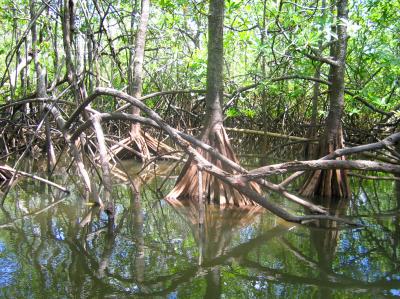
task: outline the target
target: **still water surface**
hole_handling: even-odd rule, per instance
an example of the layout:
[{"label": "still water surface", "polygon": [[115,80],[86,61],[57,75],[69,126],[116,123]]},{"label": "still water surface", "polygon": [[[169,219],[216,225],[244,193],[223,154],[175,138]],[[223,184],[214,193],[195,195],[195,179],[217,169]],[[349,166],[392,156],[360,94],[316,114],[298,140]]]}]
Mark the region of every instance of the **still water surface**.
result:
[{"label": "still water surface", "polygon": [[[333,210],[333,204],[327,203],[337,215],[345,214],[364,224],[362,228],[341,227],[332,222],[304,225],[296,225],[285,222],[261,209],[240,210],[235,208],[223,209],[213,206],[206,207],[206,224],[199,228],[197,208],[193,205],[172,206],[162,199],[162,191],[170,188],[173,181],[163,182],[163,177],[146,176],[135,180],[135,186],[141,190],[139,197],[130,183],[115,183],[112,196],[116,208],[114,223],[109,222],[106,214],[100,213],[83,202],[84,195],[76,179],[65,172],[56,174],[57,181],[71,189],[72,193],[66,197],[56,190],[32,181],[20,180],[8,195],[5,207],[0,212],[0,297],[7,298],[273,298],[375,298],[400,296],[400,182],[352,179],[353,197],[350,201],[340,202],[337,210]],[[283,203],[290,209],[296,209],[280,198],[272,196],[272,200]]]}]

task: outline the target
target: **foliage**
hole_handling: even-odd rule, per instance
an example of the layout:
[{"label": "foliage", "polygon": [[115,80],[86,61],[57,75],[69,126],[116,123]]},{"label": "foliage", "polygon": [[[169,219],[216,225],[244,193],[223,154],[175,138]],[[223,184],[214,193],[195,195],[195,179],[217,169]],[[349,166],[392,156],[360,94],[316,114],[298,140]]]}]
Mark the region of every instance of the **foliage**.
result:
[{"label": "foliage", "polygon": [[[319,63],[303,55],[312,51],[319,51],[319,43],[328,44],[331,38],[336,39],[333,29],[334,16],[329,7],[323,8],[321,2],[305,1],[297,3],[267,1],[249,1],[231,0],[226,2],[225,13],[225,92],[231,94],[241,87],[255,83],[259,86],[239,95],[241,100],[233,102],[235,106],[226,110],[226,116],[237,120],[250,119],[253,127],[258,128],[265,116],[265,110],[278,124],[284,116],[293,124],[299,123],[306,124],[310,121],[313,82],[300,79],[281,82],[270,82],[275,78],[293,75],[312,77]],[[150,28],[146,49],[144,93],[165,90],[190,89],[204,89],[206,77],[207,4],[199,1],[162,0],[151,3]],[[364,99],[374,107],[389,112],[398,109],[400,67],[398,39],[399,34],[397,2],[368,0],[350,2],[350,19],[346,24],[350,36],[347,61],[346,88]],[[76,23],[73,42],[83,37],[85,43],[84,48],[92,47],[92,58],[85,54],[85,81],[89,84],[107,85],[119,89],[126,89],[129,59],[129,50],[132,46],[131,34],[138,20],[140,6],[129,1],[108,4],[103,3],[77,2],[76,7]],[[28,28],[30,16],[29,8],[22,2],[2,1],[1,22],[0,70],[4,76],[0,91],[2,101],[16,100],[34,91],[34,64],[30,63],[28,70],[19,74],[27,84],[20,80],[14,91],[10,91],[8,76],[30,47],[29,42],[20,46],[10,59],[18,40]],[[39,52],[38,60],[47,68],[49,83],[60,78],[60,74],[65,73],[61,30],[57,13],[62,11],[58,4],[52,3],[48,11],[40,16],[37,23],[40,41],[37,45]],[[359,127],[373,127],[381,116],[351,96],[346,96],[346,107],[345,123],[353,127],[356,120]],[[325,96],[326,86],[322,85],[319,99],[320,121],[328,107]],[[103,110],[110,111],[116,108],[116,102],[103,102]],[[322,78],[326,80],[328,73],[328,65],[322,65]],[[184,101],[192,99],[185,96],[176,103],[186,109]],[[329,57],[329,47],[325,47],[321,54]],[[135,17],[132,30],[130,17],[133,12]],[[152,107],[164,107],[151,101]],[[269,122],[270,130],[275,130],[273,122]],[[36,11],[41,6],[36,2]],[[7,61],[10,67],[6,71]],[[55,95],[61,91],[56,89]]]}]

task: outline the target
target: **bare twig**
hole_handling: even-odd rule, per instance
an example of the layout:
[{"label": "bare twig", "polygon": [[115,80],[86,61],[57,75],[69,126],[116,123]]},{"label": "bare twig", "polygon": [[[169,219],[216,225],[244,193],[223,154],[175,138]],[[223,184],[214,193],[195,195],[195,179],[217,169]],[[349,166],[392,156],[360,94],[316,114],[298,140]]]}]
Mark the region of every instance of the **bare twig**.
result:
[{"label": "bare twig", "polygon": [[15,169],[8,166],[0,166],[1,171],[2,170],[5,170],[15,174],[15,176],[21,175],[27,177],[31,178],[35,180],[39,181],[56,188],[66,193],[70,193],[70,191],[68,189],[57,184],[48,180],[35,175],[31,174],[18,170]]}]

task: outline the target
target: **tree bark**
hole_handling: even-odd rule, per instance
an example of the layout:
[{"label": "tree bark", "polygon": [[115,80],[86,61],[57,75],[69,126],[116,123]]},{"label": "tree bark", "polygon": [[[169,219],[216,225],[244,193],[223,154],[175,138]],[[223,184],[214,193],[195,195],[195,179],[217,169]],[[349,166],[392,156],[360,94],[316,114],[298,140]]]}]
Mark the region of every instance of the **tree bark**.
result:
[{"label": "tree bark", "polygon": [[[128,91],[129,94],[136,98],[140,98],[142,93],[143,72],[143,68],[145,47],[146,35],[148,24],[150,5],[150,0],[142,0],[141,5],[141,13],[136,36],[134,54],[131,49],[129,58],[130,62],[128,76],[129,76]],[[131,130],[130,134],[132,139],[136,145],[137,149],[142,155],[142,160],[147,160],[150,155],[147,145],[142,133],[140,123],[133,123],[131,126]],[[132,106],[132,115],[140,115],[140,109],[134,106]],[[133,32],[132,34],[132,43],[133,41]],[[133,13],[131,18],[134,18]]]},{"label": "tree bark", "polygon": [[[144,56],[147,30],[150,11],[150,0],[141,0],[141,12],[136,34],[136,40],[133,31],[137,1],[132,2],[133,10],[131,16],[131,29],[130,42],[132,45],[135,39],[135,47],[130,49],[129,55],[128,78],[128,94],[139,100],[142,94],[143,74]],[[118,155],[124,158],[126,151],[124,148],[132,143],[135,153],[134,155],[144,162],[150,158],[150,152],[164,155],[174,150],[172,148],[165,144],[156,140],[156,139],[142,131],[140,123],[132,123],[130,133],[130,137],[121,141],[122,146],[117,146],[110,148],[114,155]],[[133,105],[131,114],[134,116],[140,116],[140,109]],[[127,108],[122,106],[119,110]]]},{"label": "tree bark", "polygon": [[[256,191],[256,187],[251,186],[242,180],[238,180],[230,173],[216,166],[210,162],[191,146],[191,143],[205,151],[216,160],[221,161],[225,168],[233,169],[238,173],[247,173],[247,170],[225,156],[219,153],[217,149],[206,144],[189,135],[184,134],[173,128],[163,121],[159,115],[140,101],[123,92],[108,88],[104,88],[98,87],[90,97],[88,97],[76,111],[82,110],[87,105],[97,97],[103,95],[114,96],[140,108],[150,119],[139,117],[135,117],[130,114],[125,116],[121,115],[109,114],[110,119],[128,119],[133,118],[137,121],[163,129],[191,158],[201,168],[208,173],[218,178],[222,182],[221,186],[227,185],[235,190],[240,197],[243,194],[249,198],[278,216],[288,221],[295,222],[299,222],[322,219],[328,219],[336,221],[340,221],[354,225],[354,222],[325,215],[315,215],[297,216],[289,213],[264,197],[260,193]],[[265,186],[269,186],[270,189],[277,192],[282,191],[281,194],[290,199],[286,191],[278,186],[269,182],[265,181]],[[70,138],[71,141],[76,140],[84,128],[89,128],[92,122],[85,122]],[[310,203],[310,208],[319,213],[325,213],[321,209]],[[189,182],[196,186],[196,182],[190,179]],[[60,125],[66,129],[65,121]],[[104,120],[109,117],[105,115],[102,119]],[[170,200],[176,198],[169,196]],[[59,117],[54,117],[59,121]]]},{"label": "tree bark", "polygon": [[[76,2],[69,0],[64,0],[63,8],[62,21],[63,41],[63,45],[65,53],[66,62],[67,78],[68,82],[72,85],[75,98],[77,104],[81,103],[87,96],[84,80],[80,80],[80,75],[77,71],[78,66],[74,64],[77,54],[79,57],[79,51],[74,56],[72,47],[73,43],[73,36],[75,28],[75,18]],[[85,119],[89,116],[85,115]]]},{"label": "tree bark", "polygon": [[[34,62],[35,69],[36,75],[36,93],[39,98],[48,98],[47,89],[47,74],[45,66],[42,66],[39,60],[37,46],[38,39],[37,34],[36,21],[32,23],[31,31],[32,39],[32,54]],[[54,147],[51,139],[50,130],[50,126],[48,116],[46,112],[45,117],[46,146],[47,158],[47,170],[50,175],[51,171],[51,168],[55,165],[56,161]],[[34,21],[35,11],[35,0],[31,0],[30,6],[31,20]],[[26,63],[28,64],[28,60]]]},{"label": "tree bark", "polygon": [[[203,130],[201,134],[201,140],[232,161],[239,163],[230,144],[229,139],[223,126],[223,42],[224,0],[211,0],[209,5],[208,28],[208,50],[207,73],[206,112],[206,116]],[[231,204],[239,206],[256,204],[225,181],[219,179],[215,176],[206,171],[202,172],[202,176],[199,180],[197,165],[191,157],[186,163],[180,175],[174,188],[166,198],[173,199],[197,199],[199,195],[199,184],[201,181],[204,198],[210,203],[223,204]],[[229,166],[225,165],[219,160],[214,158],[206,151],[199,149],[199,151],[204,158],[221,169],[230,173],[235,173],[235,170]],[[259,186],[253,182],[248,184],[254,192],[259,192]]]},{"label": "tree bark", "polygon": [[[329,87],[328,93],[329,105],[329,112],[326,121],[325,128],[325,132],[320,141],[320,156],[324,156],[335,151],[336,149],[343,148],[343,133],[341,120],[344,106],[345,80],[345,69],[347,46],[347,36],[348,4],[347,0],[339,0],[336,5],[337,14],[336,21],[336,25],[337,41],[331,45],[331,56],[335,58],[336,64],[330,64],[329,80],[332,84]],[[330,198],[346,198],[350,197],[351,193],[346,170],[336,170],[317,171],[312,173],[301,190],[301,194],[305,196],[318,196]]]}]

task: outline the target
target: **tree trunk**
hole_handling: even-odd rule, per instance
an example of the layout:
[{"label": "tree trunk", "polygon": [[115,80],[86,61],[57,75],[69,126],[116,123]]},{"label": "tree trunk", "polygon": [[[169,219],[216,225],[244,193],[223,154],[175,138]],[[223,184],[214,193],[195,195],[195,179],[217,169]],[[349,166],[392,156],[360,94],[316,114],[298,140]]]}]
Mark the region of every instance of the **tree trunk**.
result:
[{"label": "tree trunk", "polygon": [[[336,60],[337,65],[330,65],[329,80],[332,84],[329,87],[328,93],[329,105],[329,112],[326,121],[324,136],[320,140],[320,155],[323,156],[343,147],[343,134],[341,121],[344,107],[345,75],[345,67],[347,47],[347,29],[346,25],[348,18],[347,0],[339,0],[337,3],[337,23],[336,27],[337,39],[336,43],[333,43],[331,47],[331,55]],[[305,196],[314,196],[314,195],[331,198],[348,198],[351,194],[346,170],[319,170],[310,175],[300,193]]]},{"label": "tree trunk", "polygon": [[[317,129],[318,123],[318,105],[320,93],[320,87],[321,71],[322,63],[317,61],[314,74],[315,81],[314,81],[312,101],[312,112],[310,124],[310,127],[307,133],[307,137],[314,140],[317,136],[318,128]],[[305,159],[316,159],[318,154],[319,148],[312,142],[308,142],[305,146]],[[322,20],[320,24],[321,28],[325,26],[326,22],[326,11],[327,7],[326,4],[326,0],[322,0],[321,7],[321,18]],[[320,36],[318,40],[318,54],[322,56],[323,48],[323,36]]]},{"label": "tree trunk", "polygon": [[[150,6],[150,0],[142,0],[141,5],[141,13],[135,43],[135,50],[130,52],[129,63],[130,61],[129,70],[129,76],[128,93],[136,98],[140,98],[142,92],[143,70],[144,56],[146,35],[148,23]],[[147,160],[151,156],[142,132],[140,123],[135,123],[131,125],[131,133],[130,131],[131,138],[135,145],[137,150],[142,154],[142,160]],[[140,115],[140,109],[134,106],[132,108],[132,114],[137,116]],[[132,13],[132,26],[134,16]],[[132,34],[132,43],[133,41],[133,32]]]},{"label": "tree trunk", "polygon": [[[36,25],[36,20],[32,25],[31,29],[32,41],[32,54],[34,61],[36,76],[36,89],[37,97],[42,98],[47,98],[47,84],[46,79],[47,75],[45,66],[42,66],[39,60],[37,47],[38,39]],[[53,144],[51,139],[50,130],[50,126],[49,119],[47,114],[45,114],[45,123],[46,141],[47,163],[47,169],[49,176],[51,172],[51,169],[56,163],[55,153]],[[35,0],[31,0],[30,5],[31,20],[34,20],[35,12]]]},{"label": "tree trunk", "polygon": [[[146,36],[150,10],[150,0],[141,0],[141,13],[136,35],[136,40],[133,33],[134,21],[135,19],[136,1],[132,2],[133,9],[131,17],[131,31],[130,42],[132,45],[135,38],[135,48],[131,48],[129,56],[128,79],[128,94],[138,99],[141,98],[142,92],[143,74],[143,70]],[[142,131],[140,123],[132,123],[129,137],[121,141],[122,146],[116,146],[111,148],[112,152],[122,158],[126,156],[126,147],[133,143],[133,148],[135,152],[135,156],[139,158],[144,162],[150,158],[150,151],[161,155],[165,155],[175,150]],[[136,116],[140,116],[140,109],[134,106],[132,108],[132,115]]]},{"label": "tree trunk", "polygon": [[[310,159],[317,158],[316,155],[319,154],[314,142],[312,140],[316,138],[317,134],[318,116],[318,103],[320,92],[320,82],[316,81],[313,86],[312,107],[312,112],[310,124],[310,127],[307,133],[307,137],[310,141],[305,144],[305,159]],[[315,70],[314,74],[314,78],[320,79],[321,75],[321,65],[319,62]]]},{"label": "tree trunk", "polygon": [[[219,152],[234,162],[239,163],[230,144],[228,137],[223,126],[223,112],[222,108],[223,100],[223,36],[224,4],[224,0],[211,0],[209,6],[208,29],[208,34],[209,38],[208,45],[207,78],[206,111],[206,115],[204,128],[201,134],[201,140],[214,148]],[[229,185],[221,181],[215,177],[204,171],[202,174],[202,183],[203,195],[207,201],[219,204],[233,204],[238,206],[250,204],[255,204],[249,199],[240,193]],[[199,187],[198,168],[190,158],[185,165],[180,175],[174,188],[166,198],[172,199],[183,198],[198,198]],[[202,155],[218,167],[231,173],[235,173],[233,169],[223,164],[218,160],[213,158],[203,150],[198,150]],[[251,183],[254,189],[259,191],[259,187],[255,183]]]}]

